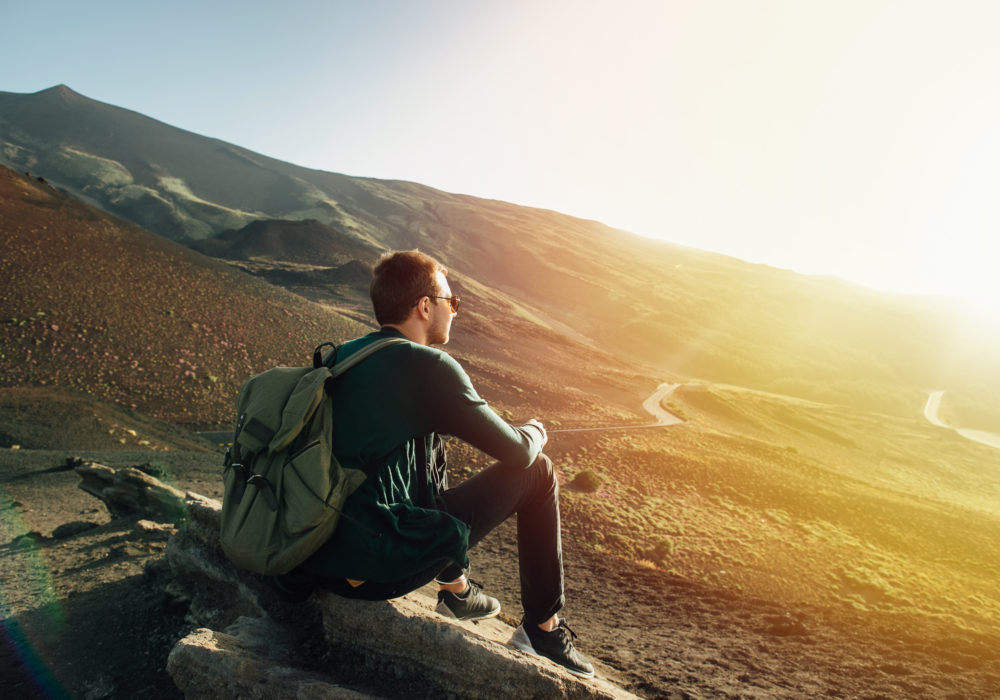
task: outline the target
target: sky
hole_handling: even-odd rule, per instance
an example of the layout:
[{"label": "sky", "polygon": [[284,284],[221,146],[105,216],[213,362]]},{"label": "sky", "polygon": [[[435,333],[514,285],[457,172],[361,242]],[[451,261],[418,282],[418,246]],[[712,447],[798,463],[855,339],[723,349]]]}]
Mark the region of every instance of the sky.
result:
[{"label": "sky", "polygon": [[805,273],[831,275],[886,291],[958,297],[1000,315],[1000,40],[1000,2],[955,0],[647,0],[449,0],[226,2],[206,0],[163,3],[0,0],[0,91],[28,93],[62,83],[91,98],[131,109],[179,127],[307,167],[361,176],[409,180],[445,190],[556,210],[652,237]]}]

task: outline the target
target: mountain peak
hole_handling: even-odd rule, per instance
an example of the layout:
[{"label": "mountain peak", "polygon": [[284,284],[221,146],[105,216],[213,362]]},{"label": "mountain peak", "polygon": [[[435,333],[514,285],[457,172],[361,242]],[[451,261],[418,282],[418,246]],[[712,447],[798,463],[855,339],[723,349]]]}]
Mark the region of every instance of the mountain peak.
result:
[{"label": "mountain peak", "polygon": [[60,98],[65,101],[78,101],[86,99],[85,97],[64,84],[57,85],[37,92],[36,95],[42,95]]}]

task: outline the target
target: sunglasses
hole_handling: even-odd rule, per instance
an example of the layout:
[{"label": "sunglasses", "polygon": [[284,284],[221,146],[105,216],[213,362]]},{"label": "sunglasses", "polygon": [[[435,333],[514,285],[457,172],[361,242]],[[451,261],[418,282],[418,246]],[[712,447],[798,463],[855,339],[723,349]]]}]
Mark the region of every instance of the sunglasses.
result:
[{"label": "sunglasses", "polygon": [[448,301],[451,307],[451,311],[454,313],[458,313],[460,302],[460,298],[457,296],[446,297],[442,296],[429,296],[429,298],[434,299],[444,299]]},{"label": "sunglasses", "polygon": [[[457,296],[446,297],[442,296],[435,296],[427,295],[427,298],[434,299],[444,299],[449,301],[452,313],[457,313],[460,305],[460,298]],[[419,299],[411,305],[411,308],[419,304],[420,300]]]}]

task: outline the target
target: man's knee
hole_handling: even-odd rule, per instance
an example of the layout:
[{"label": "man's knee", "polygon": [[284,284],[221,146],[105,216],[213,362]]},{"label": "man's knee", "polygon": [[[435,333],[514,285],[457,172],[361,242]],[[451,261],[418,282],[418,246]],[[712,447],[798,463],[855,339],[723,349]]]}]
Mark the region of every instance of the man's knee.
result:
[{"label": "man's knee", "polygon": [[538,456],[529,469],[537,471],[540,482],[547,486],[552,485],[550,486],[558,494],[558,482],[552,461],[547,455],[540,452]]}]

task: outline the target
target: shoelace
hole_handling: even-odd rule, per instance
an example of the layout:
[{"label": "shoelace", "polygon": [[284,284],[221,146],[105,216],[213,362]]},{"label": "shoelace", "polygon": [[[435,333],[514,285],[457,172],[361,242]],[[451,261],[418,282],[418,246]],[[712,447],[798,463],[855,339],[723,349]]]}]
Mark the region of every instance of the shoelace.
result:
[{"label": "shoelace", "polygon": [[556,628],[563,628],[569,632],[572,639],[575,639],[579,636],[570,628],[565,619],[560,619],[559,623]]},{"label": "shoelace", "polygon": [[484,587],[480,583],[470,578],[467,578],[468,587],[464,594],[454,594],[462,599],[466,599],[473,594],[474,590],[482,591]]}]

